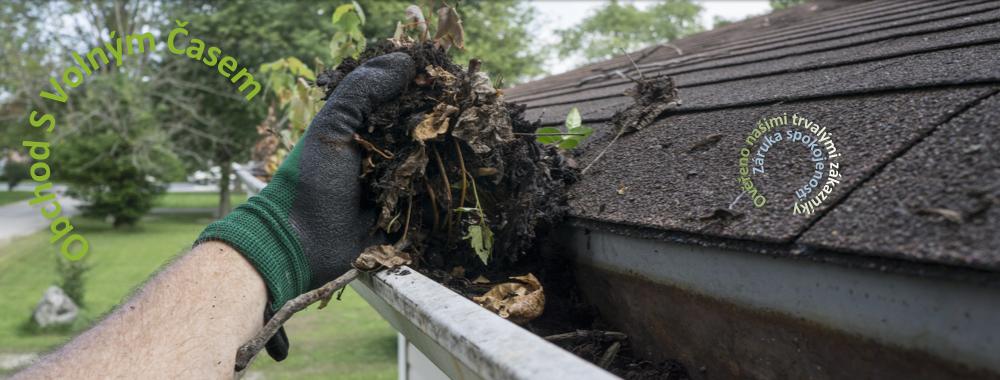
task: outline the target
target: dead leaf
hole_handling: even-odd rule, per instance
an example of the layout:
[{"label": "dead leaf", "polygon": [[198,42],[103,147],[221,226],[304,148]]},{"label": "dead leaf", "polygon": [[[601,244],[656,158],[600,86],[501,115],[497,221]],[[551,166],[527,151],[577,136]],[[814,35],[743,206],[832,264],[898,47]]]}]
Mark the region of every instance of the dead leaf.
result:
[{"label": "dead leaf", "polygon": [[465,276],[465,268],[461,266],[454,266],[450,274],[453,277],[460,278],[464,278]]},{"label": "dead leaf", "polygon": [[625,91],[625,95],[632,97],[635,102],[626,108],[615,113],[612,117],[611,123],[617,127],[620,133],[631,133],[642,129],[649,125],[668,109],[680,106],[682,102],[678,95],[675,84],[672,78],[668,76],[659,76],[654,78],[639,80],[634,87]]},{"label": "dead leaf", "polygon": [[484,276],[482,275],[477,276],[472,282],[474,284],[489,284],[490,282],[491,281]]},{"label": "dead leaf", "polygon": [[699,150],[706,150],[720,141],[725,136],[721,134],[712,134],[694,144],[688,149],[688,153],[693,153]]},{"label": "dead leaf", "polygon": [[428,75],[435,80],[440,82],[443,87],[448,88],[453,87],[457,81],[457,78],[451,73],[445,69],[437,66],[429,65],[425,68]]},{"label": "dead leaf", "polygon": [[422,145],[418,150],[410,154],[402,164],[393,171],[392,177],[388,184],[390,186],[383,191],[379,196],[378,203],[382,205],[377,226],[390,233],[398,229],[399,224],[395,224],[397,228],[389,228],[394,216],[393,217],[400,195],[410,190],[414,179],[423,177],[428,161],[425,148]]},{"label": "dead leaf", "polygon": [[488,75],[482,71],[477,71],[472,76],[470,83],[473,92],[476,96],[476,99],[482,103],[494,102],[500,94],[493,86]]},{"label": "dead leaf", "polygon": [[477,168],[476,172],[476,176],[478,177],[487,176],[491,176],[495,175],[499,172],[497,168],[487,167],[480,167],[482,168]]},{"label": "dead leaf", "polygon": [[416,5],[409,5],[405,10],[405,16],[409,25],[408,26],[418,30],[418,39],[422,42],[426,41],[428,37],[427,23],[420,7]]},{"label": "dead leaf", "polygon": [[452,132],[452,136],[464,141],[478,154],[483,154],[491,152],[494,146],[508,143],[514,139],[512,126],[509,114],[505,107],[498,103],[488,103],[478,107],[471,107],[462,112]]},{"label": "dead leaf", "polygon": [[433,139],[447,132],[449,125],[450,115],[458,112],[459,108],[443,103],[439,103],[430,114],[425,115],[424,119],[415,127],[412,134],[415,140],[422,142]]},{"label": "dead leaf", "polygon": [[540,316],[544,310],[545,299],[543,289],[539,281],[533,274],[530,273],[524,276],[510,277],[515,282],[508,282],[496,285],[482,296],[474,297],[473,300],[485,308],[494,312],[503,318],[519,324],[526,323]]},{"label": "dead leaf", "polygon": [[385,268],[389,269],[404,265],[411,264],[411,259],[408,253],[398,250],[393,245],[375,245],[367,248],[358,256],[353,265],[356,268],[363,271],[370,271]]},{"label": "dead leaf", "polygon": [[437,10],[438,19],[437,28],[434,38],[435,41],[447,51],[451,46],[455,46],[460,49],[464,49],[464,30],[461,19],[455,8],[448,6],[444,6]]}]

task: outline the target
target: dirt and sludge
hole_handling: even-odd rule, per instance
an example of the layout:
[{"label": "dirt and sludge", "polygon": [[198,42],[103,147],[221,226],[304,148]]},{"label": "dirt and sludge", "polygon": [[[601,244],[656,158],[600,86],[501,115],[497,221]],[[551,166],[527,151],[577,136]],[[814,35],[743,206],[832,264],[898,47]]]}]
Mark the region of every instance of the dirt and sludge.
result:
[{"label": "dirt and sludge", "polygon": [[317,77],[317,85],[326,89],[328,97],[343,77],[368,59],[394,52],[404,52],[415,60],[417,72],[414,80],[396,100],[377,106],[367,123],[368,127],[354,137],[363,150],[362,183],[369,197],[365,201],[379,213],[373,232],[385,233],[390,244],[369,250],[383,256],[399,255],[410,261],[412,267],[501,316],[622,377],[632,379],[686,379],[686,370],[676,362],[654,363],[634,358],[626,335],[611,331],[579,294],[569,261],[560,254],[553,231],[567,214],[566,188],[580,178],[580,170],[556,147],[537,144],[534,133],[538,125],[523,119],[523,106],[507,103],[475,59],[466,69],[452,62],[444,48],[432,42],[388,40],[369,47],[357,60],[351,59]]}]

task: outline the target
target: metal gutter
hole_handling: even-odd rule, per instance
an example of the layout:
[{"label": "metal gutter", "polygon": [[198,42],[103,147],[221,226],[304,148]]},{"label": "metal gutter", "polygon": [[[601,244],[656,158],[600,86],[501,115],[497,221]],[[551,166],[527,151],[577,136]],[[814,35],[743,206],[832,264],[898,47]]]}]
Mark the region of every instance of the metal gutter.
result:
[{"label": "metal gutter", "polygon": [[235,163],[233,165],[233,170],[236,175],[238,183],[243,185],[248,197],[253,196],[260,192],[267,184],[251,174],[249,170],[252,164],[242,165]]},{"label": "metal gutter", "polygon": [[[407,266],[395,270],[363,275],[350,284],[373,308],[406,338],[407,343],[415,347],[446,375],[453,379],[619,379],[612,374],[576,356],[485,309]],[[249,195],[257,194],[266,184],[255,177],[244,166],[234,165],[235,173]],[[410,359],[405,350],[398,353],[400,369],[406,369]],[[409,348],[406,344],[400,344],[401,351]]]},{"label": "metal gutter", "polygon": [[617,377],[494,314],[414,270],[405,267],[400,270],[379,272],[373,275],[366,275],[352,283],[352,287],[415,346],[452,379],[617,379]]},{"label": "metal gutter", "polygon": [[[689,368],[716,367],[716,374],[732,370],[734,377],[757,377],[745,371],[780,368],[786,372],[761,376],[828,378],[842,377],[848,369],[870,374],[897,364],[917,369],[924,365],[940,374],[976,373],[996,378],[1000,368],[1000,288],[944,278],[882,272],[876,268],[859,268],[792,257],[771,256],[734,250],[625,236],[611,232],[577,227],[569,229],[565,237],[575,261],[582,290],[612,323],[619,323],[640,347],[645,338],[652,354],[663,352],[686,360]],[[702,349],[682,344],[676,349],[663,340],[687,340],[716,346]],[[631,303],[643,301],[642,311],[628,310]],[[629,329],[646,332],[645,336],[630,333]],[[728,361],[729,368],[717,367]],[[655,294],[655,300],[642,297]]]}]

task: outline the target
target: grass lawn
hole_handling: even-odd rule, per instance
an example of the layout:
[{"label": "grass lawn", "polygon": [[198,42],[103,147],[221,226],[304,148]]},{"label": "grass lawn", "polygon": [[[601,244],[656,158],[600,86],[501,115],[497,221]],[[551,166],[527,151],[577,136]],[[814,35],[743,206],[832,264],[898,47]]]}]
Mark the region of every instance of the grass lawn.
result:
[{"label": "grass lawn", "polygon": [[[170,208],[214,208],[218,206],[219,197],[218,193],[189,192],[191,193],[168,193],[159,198],[155,204],[155,207]],[[230,202],[233,207],[245,202],[247,198],[246,194],[241,192],[234,192],[230,194]]]},{"label": "grass lawn", "polygon": [[[267,379],[293,378],[298,379],[392,379],[396,377],[395,331],[359,296],[348,288],[341,302],[333,302],[327,309],[305,311],[285,325],[291,341],[291,353],[283,363],[276,363],[264,354],[254,362],[251,370],[262,372]],[[185,214],[152,214],[135,228],[115,230],[105,223],[80,217],[74,218],[74,224],[91,242],[91,250],[87,259],[91,268],[87,275],[84,316],[73,330],[80,331],[110,310],[151,274],[177,254],[186,250],[204,226],[212,220],[209,214]],[[17,239],[0,247],[0,290],[4,295],[0,300],[0,354],[38,352],[49,350],[68,340],[74,333],[29,334],[22,329],[35,304],[48,286],[57,282],[55,268],[57,248],[48,243],[48,231]],[[180,207],[211,207],[214,202],[204,203],[214,195],[172,194],[160,201]]]},{"label": "grass lawn", "polygon": [[28,199],[32,196],[32,192],[14,191],[0,191],[0,206]]}]

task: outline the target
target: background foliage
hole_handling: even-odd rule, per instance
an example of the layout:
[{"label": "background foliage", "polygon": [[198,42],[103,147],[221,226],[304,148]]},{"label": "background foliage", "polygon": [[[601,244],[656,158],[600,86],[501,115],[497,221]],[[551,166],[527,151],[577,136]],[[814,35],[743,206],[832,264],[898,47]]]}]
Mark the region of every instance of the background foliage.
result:
[{"label": "background foliage", "polygon": [[[33,109],[54,114],[59,121],[58,136],[61,164],[53,173],[91,204],[90,213],[109,216],[119,225],[132,223],[150,207],[166,181],[181,179],[184,172],[221,167],[218,214],[229,212],[229,164],[248,160],[255,142],[291,123],[308,125],[308,116],[290,120],[295,115],[279,112],[297,99],[316,99],[297,90],[299,76],[309,83],[320,70],[337,64],[330,47],[356,49],[392,35],[408,4],[417,4],[429,17],[441,0],[357,0],[365,15],[348,13],[333,23],[335,9],[355,2],[299,0],[272,2],[248,0],[169,0],[153,1],[115,0],[59,0],[51,1],[11,0],[0,3],[0,25],[10,35],[0,42],[0,63],[15,69],[0,71],[0,140],[7,146],[17,146],[23,138],[45,138],[38,129],[27,127],[27,114]],[[474,57],[482,59],[484,70],[507,86],[545,75],[544,59],[551,54],[566,56],[581,51],[588,60],[597,60],[702,30],[696,22],[700,8],[690,0],[668,0],[640,8],[633,4],[611,1],[575,27],[560,30],[561,43],[545,47],[538,42],[537,16],[530,4],[522,0],[456,0],[448,3],[456,6],[464,21],[466,49],[451,51],[461,64]],[[261,66],[286,57],[299,57],[298,65],[311,73],[291,73],[285,87],[298,95],[290,98],[267,88],[250,103],[241,98],[227,79],[185,57],[166,53],[164,37],[175,27],[174,19],[187,21],[189,33],[235,57],[263,83],[274,73]],[[48,86],[48,77],[71,65],[70,52],[85,52],[108,41],[111,30],[124,34],[149,31],[159,36],[156,52],[139,56],[127,56],[122,67],[108,67],[71,92],[69,105],[41,101],[37,91]],[[129,94],[131,99],[112,101],[116,94]],[[302,104],[300,109],[316,111],[316,104]]]},{"label": "background foliage", "polygon": [[700,32],[704,28],[697,22],[701,7],[689,0],[669,0],[657,3],[643,10],[630,3],[622,3],[613,0],[575,27],[557,31],[563,42],[556,48],[560,57],[567,57],[579,51],[591,62],[605,59],[622,54],[623,50],[630,52],[649,45],[665,43],[686,35]]}]

